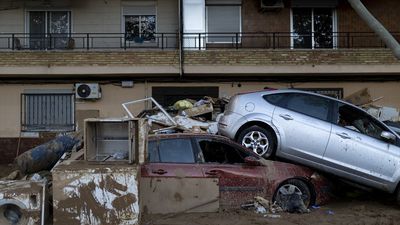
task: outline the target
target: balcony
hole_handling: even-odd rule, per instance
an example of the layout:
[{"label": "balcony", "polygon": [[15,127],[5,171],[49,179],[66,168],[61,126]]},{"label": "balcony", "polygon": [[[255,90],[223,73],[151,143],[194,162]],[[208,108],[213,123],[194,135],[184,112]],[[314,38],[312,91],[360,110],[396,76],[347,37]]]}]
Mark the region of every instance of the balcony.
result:
[{"label": "balcony", "polygon": [[[386,47],[379,37],[375,34],[371,32],[338,32],[331,34],[301,34],[282,32],[275,32],[269,33],[263,32],[255,33],[257,32],[243,33],[187,33],[183,34],[183,47],[187,50],[231,49],[330,49],[349,49],[376,48],[381,49]],[[7,50],[102,50],[106,49],[117,50],[140,49],[178,49],[179,43],[179,34],[175,33],[163,33],[141,34],[134,35],[125,33],[72,33],[60,34],[16,33],[0,33],[0,50]],[[400,40],[400,32],[394,32],[393,35]]]},{"label": "balcony", "polygon": [[[318,77],[322,74],[331,75],[335,74],[350,75],[372,75],[376,74],[397,75],[400,70],[400,63],[374,33],[362,32],[353,32],[335,33],[331,35],[301,35],[290,33],[277,32],[273,33],[184,33],[183,38],[183,49],[186,50],[183,59],[179,57],[179,35],[175,33],[157,33],[133,36],[125,33],[82,33],[60,34],[28,34],[20,33],[0,34],[0,77],[28,79],[33,78],[40,78],[109,77],[109,76],[146,78],[150,76],[167,76],[180,74],[180,65],[184,66],[185,76],[213,76],[217,75],[229,77],[233,75],[242,76],[246,75],[263,76],[286,76],[305,75]],[[400,33],[394,33],[396,37],[400,39]]]}]

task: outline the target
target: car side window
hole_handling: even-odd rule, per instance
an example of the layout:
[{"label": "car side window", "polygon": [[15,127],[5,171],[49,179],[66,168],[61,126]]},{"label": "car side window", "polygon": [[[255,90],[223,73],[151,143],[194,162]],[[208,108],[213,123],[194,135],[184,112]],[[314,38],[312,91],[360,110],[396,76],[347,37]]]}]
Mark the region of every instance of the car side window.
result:
[{"label": "car side window", "polygon": [[[195,159],[192,144],[191,139],[187,138],[178,138],[174,139],[160,139],[158,147],[154,147],[149,144],[149,156],[150,162],[154,162],[171,163],[195,163]],[[158,142],[153,142],[156,143]],[[157,153],[158,150],[158,155]],[[158,161],[157,159],[158,156]]]},{"label": "car side window", "polygon": [[369,136],[377,139],[381,139],[381,135],[382,131],[387,131],[384,126],[382,126],[379,122],[374,120],[371,116],[361,110],[358,109],[346,104],[342,103],[337,103],[336,111],[335,115],[336,119],[336,124],[338,125]]},{"label": "car side window", "polygon": [[205,164],[206,163],[215,163],[228,164],[245,163],[244,158],[248,156],[243,152],[240,151],[233,146],[223,142],[219,141],[212,140],[206,139],[200,139],[198,142],[201,150],[203,154]]},{"label": "car side window", "polygon": [[269,103],[273,105],[280,106],[278,107],[283,107],[284,105],[285,100],[288,95],[289,94],[282,93],[284,94],[280,93],[282,94],[274,94],[264,95],[263,98]]},{"label": "car side window", "polygon": [[292,94],[287,100],[285,108],[297,112],[313,117],[319,119],[326,121],[329,121],[329,114],[331,106],[332,101],[328,99],[327,99],[317,96],[305,94]]}]

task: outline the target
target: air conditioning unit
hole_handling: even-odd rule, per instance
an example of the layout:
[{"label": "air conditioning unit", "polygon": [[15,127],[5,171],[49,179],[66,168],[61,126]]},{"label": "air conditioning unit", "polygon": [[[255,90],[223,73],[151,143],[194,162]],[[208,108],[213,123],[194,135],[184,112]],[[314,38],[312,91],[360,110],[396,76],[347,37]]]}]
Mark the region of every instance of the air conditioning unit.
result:
[{"label": "air conditioning unit", "polygon": [[284,8],[284,5],[283,0],[261,0],[261,8],[266,10],[271,9],[280,9]]},{"label": "air conditioning unit", "polygon": [[98,83],[78,83],[76,84],[75,85],[75,95],[77,99],[97,99],[101,98],[101,91],[100,87]]}]

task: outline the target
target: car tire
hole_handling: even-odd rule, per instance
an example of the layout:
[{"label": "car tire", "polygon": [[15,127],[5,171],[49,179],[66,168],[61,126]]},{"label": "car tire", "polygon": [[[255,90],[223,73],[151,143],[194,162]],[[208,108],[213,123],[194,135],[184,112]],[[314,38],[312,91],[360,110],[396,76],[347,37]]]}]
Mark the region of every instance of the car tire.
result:
[{"label": "car tire", "polygon": [[239,133],[237,140],[238,143],[250,149],[250,150],[266,159],[270,159],[274,157],[276,149],[276,140],[274,135],[271,131],[261,127],[254,125],[243,130]]},{"label": "car tire", "polygon": [[[294,212],[305,212],[309,210],[307,209],[314,204],[315,200],[315,196],[308,185],[303,181],[299,179],[289,179],[281,184],[275,191],[273,198],[273,202],[275,202],[282,207],[285,211]],[[289,202],[294,199],[288,199],[288,195],[294,194],[298,193],[302,200],[301,206],[295,202]],[[294,206],[289,204],[294,204],[295,208]]]}]

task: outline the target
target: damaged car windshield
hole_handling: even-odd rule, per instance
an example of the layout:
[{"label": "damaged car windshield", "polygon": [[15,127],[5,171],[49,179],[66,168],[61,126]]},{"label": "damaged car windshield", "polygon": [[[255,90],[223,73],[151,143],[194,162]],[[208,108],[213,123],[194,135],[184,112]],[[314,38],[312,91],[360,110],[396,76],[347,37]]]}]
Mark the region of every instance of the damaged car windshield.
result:
[{"label": "damaged car windshield", "polygon": [[227,164],[244,163],[244,158],[248,156],[247,154],[236,149],[232,146],[225,143],[209,140],[201,140],[198,142],[203,154],[205,163],[216,163]]}]

